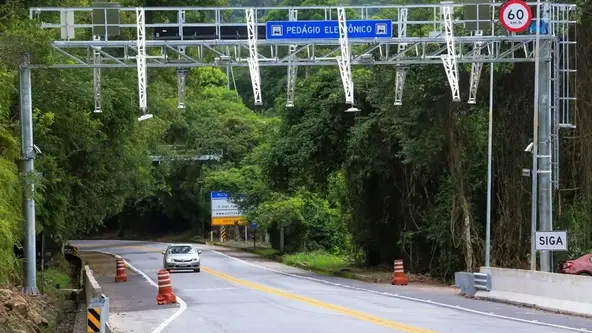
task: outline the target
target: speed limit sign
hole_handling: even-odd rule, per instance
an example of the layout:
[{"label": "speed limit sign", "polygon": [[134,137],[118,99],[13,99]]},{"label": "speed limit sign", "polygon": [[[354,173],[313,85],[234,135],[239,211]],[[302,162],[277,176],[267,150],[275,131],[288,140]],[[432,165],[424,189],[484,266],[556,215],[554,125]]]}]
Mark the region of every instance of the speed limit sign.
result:
[{"label": "speed limit sign", "polygon": [[510,0],[501,6],[499,17],[500,17],[500,22],[505,29],[511,32],[521,32],[527,30],[532,20],[532,12],[530,6],[525,2],[521,0]]}]

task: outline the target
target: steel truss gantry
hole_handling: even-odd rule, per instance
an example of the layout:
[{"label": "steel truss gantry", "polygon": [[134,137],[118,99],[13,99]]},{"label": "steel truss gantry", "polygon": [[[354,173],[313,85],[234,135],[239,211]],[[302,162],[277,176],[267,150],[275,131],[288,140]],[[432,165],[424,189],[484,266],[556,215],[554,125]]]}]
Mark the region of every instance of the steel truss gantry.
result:
[{"label": "steel truss gantry", "polygon": [[[100,68],[136,68],[138,72],[138,89],[140,108],[145,112],[147,108],[146,90],[147,68],[178,68],[179,108],[185,107],[183,102],[186,69],[207,66],[248,67],[250,71],[255,105],[262,104],[259,66],[288,66],[286,106],[292,106],[294,102],[297,66],[339,66],[347,104],[354,105],[354,89],[350,66],[363,65],[396,65],[395,105],[402,104],[405,79],[409,66],[416,64],[443,64],[454,100],[460,101],[459,78],[459,64],[471,64],[469,103],[475,103],[478,85],[483,63],[501,63],[534,62],[534,53],[528,51],[536,37],[532,34],[509,34],[498,27],[489,36],[480,31],[465,30],[463,26],[476,20],[457,20],[454,13],[465,6],[488,7],[494,9],[491,17],[476,17],[482,26],[498,25],[496,16],[500,3],[455,4],[451,2],[443,2],[439,4],[331,7],[311,6],[291,7],[230,8],[173,7],[117,8],[121,21],[116,24],[123,34],[131,35],[131,29],[136,29],[136,40],[129,39],[92,36],[88,31],[98,24],[92,24],[90,17],[94,11],[107,9],[87,8],[30,8],[30,17],[41,20],[41,27],[47,29],[72,30],[76,33],[63,34],[65,40],[55,40],[52,46],[64,59],[49,65],[33,64],[32,67],[69,68],[95,68],[95,112],[100,110]],[[289,20],[297,20],[297,10],[304,17],[321,13],[328,20],[338,20],[340,29],[339,39],[259,40],[259,29],[265,26],[266,15],[272,11],[284,16]],[[367,19],[371,18],[393,19],[397,34],[391,39],[350,39],[345,28],[347,19]],[[575,24],[575,5],[550,4],[552,14],[548,22],[552,27],[562,26],[559,30],[540,36],[542,42],[559,42],[564,48],[566,31]],[[220,31],[229,26],[247,29],[247,36],[230,39],[221,36]],[[178,29],[176,38],[165,39],[154,36],[154,30],[160,28]],[[186,29],[215,28],[216,36],[187,35]],[[147,11],[169,17],[159,23],[154,20],[148,24],[143,20]],[[185,18],[200,16],[202,22],[196,23]],[[569,100],[562,99],[564,110],[568,108]],[[548,54],[544,60],[550,61],[554,54]],[[135,12],[135,23],[131,18],[130,12]],[[62,18],[74,16],[69,21]],[[562,118],[569,118],[569,111]],[[426,36],[425,31],[433,31]]]}]

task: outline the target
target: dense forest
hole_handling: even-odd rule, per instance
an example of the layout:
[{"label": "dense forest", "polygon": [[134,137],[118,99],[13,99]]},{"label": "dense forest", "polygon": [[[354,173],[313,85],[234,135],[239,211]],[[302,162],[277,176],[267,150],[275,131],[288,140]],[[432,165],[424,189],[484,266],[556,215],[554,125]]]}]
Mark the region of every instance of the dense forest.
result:
[{"label": "dense forest", "polygon": [[[37,230],[67,240],[110,228],[126,232],[165,233],[192,230],[203,236],[210,230],[209,191],[224,190],[246,195],[244,206],[249,216],[269,232],[276,247],[279,227],[286,229],[286,252],[321,251],[348,256],[360,264],[377,265],[402,257],[410,270],[448,279],[457,270],[474,269],[483,263],[485,230],[489,67],[485,65],[477,105],[452,102],[443,66],[413,66],[408,73],[403,106],[394,106],[395,70],[393,66],[353,67],[359,113],[347,113],[339,71],[337,67],[300,67],[294,108],[285,108],[286,68],[262,68],[263,106],[254,107],[248,69],[234,69],[235,84],[227,89],[228,79],[223,68],[201,68],[189,70],[184,111],[177,109],[177,83],[174,69],[149,70],[148,105],[155,118],[138,123],[137,81],[135,70],[103,70],[103,113],[93,114],[92,70],[33,70],[34,140],[42,152],[36,159]],[[526,267],[530,246],[530,178],[522,176],[522,168],[531,168],[531,157],[523,151],[532,138],[533,65],[528,63],[496,68],[494,118],[492,264],[510,267]],[[18,168],[20,155],[18,65],[25,51],[38,62],[51,61],[50,34],[28,21],[28,6],[88,6],[88,0],[7,0],[0,8],[0,282],[16,271],[12,245],[22,241],[21,189]],[[560,189],[554,192],[554,225],[570,231],[570,254],[592,250],[592,148],[590,98],[585,92],[592,88],[589,50],[592,46],[592,5],[583,1],[579,11],[577,101],[574,117],[577,129],[562,131]],[[193,6],[238,5],[224,0],[120,0],[123,6]],[[155,165],[148,156],[187,153],[200,154],[223,152],[220,161],[195,161],[171,160]],[[335,4],[329,0],[285,0],[288,5]],[[277,1],[243,1],[239,5],[276,5]],[[461,85],[468,83],[468,72],[462,70]],[[169,145],[184,147],[182,153],[169,150]],[[465,102],[468,88],[460,86]]]}]

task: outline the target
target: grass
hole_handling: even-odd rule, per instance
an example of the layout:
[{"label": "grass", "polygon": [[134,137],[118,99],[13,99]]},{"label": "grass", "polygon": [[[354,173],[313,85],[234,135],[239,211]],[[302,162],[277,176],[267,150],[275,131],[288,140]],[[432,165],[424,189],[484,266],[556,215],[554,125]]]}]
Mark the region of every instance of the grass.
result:
[{"label": "grass", "polygon": [[276,259],[279,255],[279,251],[276,250],[271,248],[256,248],[249,251],[257,255],[270,259]]},{"label": "grass", "polygon": [[40,311],[41,315],[47,319],[50,324],[46,327],[39,328],[42,333],[48,333],[55,332],[58,322],[62,320],[63,314],[61,313],[65,303],[65,295],[59,290],[72,287],[73,280],[71,274],[70,264],[66,261],[64,257],[60,255],[56,255],[52,260],[48,268],[43,270],[43,272],[37,271],[38,286],[42,294],[46,295],[53,299],[51,307],[43,306],[44,310]]},{"label": "grass", "polygon": [[72,281],[70,264],[66,261],[64,257],[60,255],[56,255],[47,269],[44,270],[42,275],[39,270],[37,280],[38,278],[40,290],[45,294],[53,296],[57,296],[60,294],[59,289],[62,289],[71,287],[73,281]]},{"label": "grass", "polygon": [[54,268],[50,268],[44,271],[43,278],[39,277],[39,282],[40,280],[42,284],[43,292],[50,295],[57,295],[59,294],[58,290],[61,289],[67,288],[71,285],[72,280],[68,273],[62,271]]},{"label": "grass", "polygon": [[285,255],[281,258],[283,263],[294,266],[303,266],[316,271],[327,272],[332,272],[339,271],[349,266],[349,262],[346,256],[336,255],[321,251],[317,251],[313,252],[303,252]]}]

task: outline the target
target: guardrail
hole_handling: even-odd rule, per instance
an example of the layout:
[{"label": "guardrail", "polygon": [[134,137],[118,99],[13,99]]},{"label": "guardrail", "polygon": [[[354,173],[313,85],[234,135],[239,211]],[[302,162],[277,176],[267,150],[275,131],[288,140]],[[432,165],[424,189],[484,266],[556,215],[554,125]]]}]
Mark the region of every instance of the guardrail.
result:
[{"label": "guardrail", "polygon": [[489,274],[483,273],[473,273],[475,289],[480,290],[486,291],[490,291],[491,289],[491,277]]},{"label": "guardrail", "polygon": [[490,275],[486,273],[457,272],[456,271],[455,278],[456,286],[461,290],[461,294],[471,297],[474,297],[477,291],[483,291],[487,292],[491,290],[492,280]]}]

